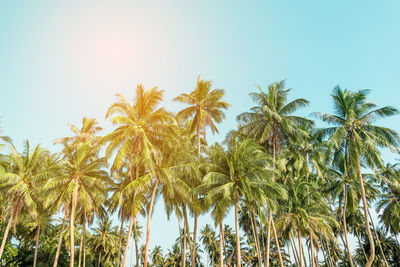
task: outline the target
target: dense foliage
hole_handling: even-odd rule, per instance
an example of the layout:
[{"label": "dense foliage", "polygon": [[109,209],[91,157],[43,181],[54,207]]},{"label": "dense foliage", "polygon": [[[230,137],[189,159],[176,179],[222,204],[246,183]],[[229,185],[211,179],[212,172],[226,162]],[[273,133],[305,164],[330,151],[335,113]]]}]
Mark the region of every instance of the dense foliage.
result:
[{"label": "dense foliage", "polygon": [[[27,141],[23,151],[18,151],[9,137],[1,137],[0,172],[0,266],[127,266],[129,256],[133,266],[310,266],[400,266],[400,245],[397,239],[400,232],[400,168],[397,164],[385,163],[381,156],[381,149],[388,148],[394,152],[398,151],[400,138],[394,130],[376,125],[377,120],[399,114],[395,107],[378,107],[367,99],[368,90],[350,91],[336,87],[331,94],[334,106],[333,114],[313,113],[315,118],[324,122],[327,128],[316,128],[314,122],[294,113],[310,104],[304,99],[290,100],[290,91],[282,80],[250,94],[255,106],[237,116],[238,127],[227,134],[224,143],[209,145],[206,138],[207,129],[218,134],[217,124],[225,118],[224,112],[230,105],[223,100],[225,93],[223,89],[211,89],[212,83],[199,77],[194,91],[177,96],[175,100],[187,106],[175,114],[161,107],[164,92],[155,87],[146,90],[139,84],[132,104],[121,94],[108,109],[106,116],[116,128],[100,136],[102,129],[95,119],[83,118],[81,128],[71,125],[73,136],[56,139],[55,144],[62,147],[61,153],[53,153],[39,145],[33,148]],[[168,218],[175,215],[178,219],[179,236],[169,249],[156,246],[149,252],[149,241],[153,208],[157,199],[163,201]],[[198,227],[197,219],[200,214],[208,214],[215,224]],[[235,226],[223,224],[227,216],[234,216]],[[146,226],[138,225],[137,216],[146,217]],[[376,211],[378,218],[371,217],[371,209]],[[112,222],[112,217],[118,217],[120,222]]]}]

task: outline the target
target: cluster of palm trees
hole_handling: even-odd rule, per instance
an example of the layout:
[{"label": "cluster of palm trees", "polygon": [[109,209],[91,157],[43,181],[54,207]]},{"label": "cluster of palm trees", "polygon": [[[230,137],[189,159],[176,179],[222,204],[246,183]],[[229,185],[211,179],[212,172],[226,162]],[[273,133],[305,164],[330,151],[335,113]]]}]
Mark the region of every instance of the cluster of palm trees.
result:
[{"label": "cluster of palm trees", "polygon": [[[19,152],[8,137],[2,137],[2,143],[9,148],[9,153],[0,155],[0,216],[2,240],[0,250],[0,266],[21,266],[27,261],[34,266],[127,266],[129,247],[135,247],[135,266],[204,266],[200,254],[206,255],[205,264],[213,266],[397,266],[400,261],[400,245],[396,238],[400,231],[400,168],[395,164],[385,164],[380,154],[382,147],[397,151],[400,139],[396,131],[374,124],[378,119],[398,115],[398,110],[392,107],[380,108],[367,100],[368,90],[350,91],[336,87],[331,94],[334,105],[334,114],[313,113],[314,117],[325,122],[328,128],[316,128],[313,121],[294,114],[299,110],[309,105],[306,99],[289,100],[290,89],[285,88],[284,81],[271,84],[266,88],[250,94],[255,106],[237,117],[238,127],[227,134],[224,143],[208,145],[206,135],[208,128],[213,133],[219,133],[216,125],[225,118],[224,112],[230,105],[223,100],[224,90],[211,88],[213,84],[198,77],[196,87],[191,93],[178,95],[174,100],[187,106],[176,114],[162,108],[163,92],[155,87],[147,90],[138,84],[133,104],[121,95],[108,109],[106,116],[116,128],[112,131],[100,137],[101,128],[95,119],[83,118],[81,128],[71,125],[73,136],[59,139],[54,142],[62,145],[62,152],[54,154],[38,145],[33,150],[26,141],[24,152]],[[162,248],[157,246],[150,253],[149,242],[153,209],[157,198],[162,198],[168,218],[175,215],[178,220],[179,236],[167,254],[163,255]],[[198,239],[198,216],[209,213],[217,229],[208,224],[201,229]],[[234,230],[224,223],[232,208],[234,215]],[[375,225],[370,210],[375,207],[380,221]],[[138,223],[138,215],[146,218],[145,232]],[[110,219],[113,214],[119,217],[120,225],[115,226]],[[61,217],[59,224],[53,222],[55,217]],[[351,243],[350,236],[358,240]],[[188,220],[193,220],[191,229]]]}]

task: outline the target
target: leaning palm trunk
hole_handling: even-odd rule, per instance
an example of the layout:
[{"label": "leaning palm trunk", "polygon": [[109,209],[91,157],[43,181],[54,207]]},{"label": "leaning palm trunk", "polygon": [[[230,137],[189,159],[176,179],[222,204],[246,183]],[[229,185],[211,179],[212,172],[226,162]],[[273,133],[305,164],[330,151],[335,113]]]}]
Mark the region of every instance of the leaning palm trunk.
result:
[{"label": "leaning palm trunk", "polygon": [[4,232],[3,238],[0,249],[0,260],[2,259],[2,255],[4,250],[8,235],[9,231],[15,216],[16,210],[14,207],[13,209],[8,222],[6,228]]},{"label": "leaning palm trunk", "polygon": [[360,162],[358,156],[356,158],[357,169],[357,173],[359,180],[363,205],[365,221],[365,225],[370,244],[370,256],[365,266],[366,267],[370,267],[375,257],[375,247],[374,242],[369,223],[369,210],[368,203],[366,197],[363,178],[361,173],[361,169]]},{"label": "leaning palm trunk", "polygon": [[77,203],[78,187],[76,185],[72,196],[72,205],[70,217],[70,267],[74,267],[74,225],[74,217]]},{"label": "leaning palm trunk", "polygon": [[157,185],[158,187],[159,180],[157,180],[154,186],[151,198],[149,209],[147,216],[147,220],[146,237],[145,251],[144,262],[144,267],[147,267],[148,263],[148,252],[150,233],[150,223],[152,211],[154,203],[155,196],[157,189]]},{"label": "leaning palm trunk", "polygon": [[348,240],[347,225],[346,218],[347,200],[348,190],[348,186],[349,185],[345,184],[345,197],[343,209],[343,222],[344,230],[345,240],[347,251],[348,258],[350,265],[350,267],[353,267],[353,261],[349,244]]},{"label": "leaning palm trunk", "polygon": [[369,214],[370,219],[371,217],[371,222],[374,232],[377,242],[383,257],[386,266],[389,267],[389,265],[386,258],[385,254],[381,245],[381,243],[379,239],[378,234],[377,234],[375,226],[373,222],[372,217],[369,211],[368,210]]},{"label": "leaning palm trunk", "polygon": [[295,243],[292,236],[291,232],[289,232],[289,238],[293,253],[296,265],[297,267],[299,264],[299,259],[298,261],[299,255],[298,257],[297,249],[295,245]]},{"label": "leaning palm trunk", "polygon": [[235,222],[236,240],[236,265],[237,267],[241,267],[241,258],[240,241],[239,231],[238,216],[238,202],[239,198],[238,193],[236,193],[235,204]]},{"label": "leaning palm trunk", "polygon": [[303,267],[303,261],[304,257],[302,248],[303,246],[302,247],[301,233],[299,225],[298,228],[298,234],[299,250],[299,255],[300,253],[299,259],[300,267]]},{"label": "leaning palm trunk", "polygon": [[260,244],[258,236],[256,221],[254,209],[252,209],[251,212],[250,220],[251,220],[253,236],[255,241],[257,255],[258,261],[258,266],[260,266],[261,267],[262,261],[261,257]]},{"label": "leaning palm trunk", "polygon": [[40,225],[39,223],[37,230],[35,240],[35,247],[34,258],[33,267],[36,267],[37,260],[37,256],[39,244],[40,229]]},{"label": "leaning palm trunk", "polygon": [[359,245],[362,249],[364,257],[367,262],[368,258],[363,245],[358,231],[356,229],[355,231],[358,241]]},{"label": "leaning palm trunk", "polygon": [[219,226],[220,226],[220,238],[219,243],[220,253],[219,266],[222,267],[224,266],[223,261],[223,239],[224,241],[223,236],[223,226],[222,221]]},{"label": "leaning palm trunk", "polygon": [[132,231],[134,216],[134,212],[131,213],[131,214],[128,233],[126,244],[125,247],[123,260],[122,263],[122,267],[125,267],[128,253],[130,240],[131,239]]},{"label": "leaning palm trunk", "polygon": [[273,218],[271,216],[271,222],[274,234],[275,240],[277,246],[279,261],[281,267],[283,267],[283,261],[280,249],[279,241],[278,238],[277,233],[274,222]]},{"label": "leaning palm trunk", "polygon": [[66,220],[67,216],[67,210],[65,207],[64,211],[64,215],[59,238],[57,248],[54,262],[53,267],[56,267],[58,264],[58,260],[60,253],[62,242],[65,225]]}]

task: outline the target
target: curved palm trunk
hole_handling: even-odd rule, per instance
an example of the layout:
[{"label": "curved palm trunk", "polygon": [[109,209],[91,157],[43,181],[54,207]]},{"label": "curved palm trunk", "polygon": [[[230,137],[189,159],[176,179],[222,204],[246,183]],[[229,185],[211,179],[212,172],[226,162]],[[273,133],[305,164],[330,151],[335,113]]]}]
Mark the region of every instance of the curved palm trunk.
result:
[{"label": "curved palm trunk", "polygon": [[236,193],[235,202],[235,222],[236,240],[236,265],[237,267],[241,267],[241,258],[240,241],[239,227],[238,220],[238,202],[239,198],[238,193]]},{"label": "curved palm trunk", "polygon": [[35,240],[35,247],[34,258],[33,267],[36,267],[37,260],[37,256],[39,244],[40,229],[40,225],[39,223],[37,230]]},{"label": "curved palm trunk", "polygon": [[72,205],[70,217],[70,267],[74,267],[74,244],[74,218],[77,202],[78,186],[75,186],[75,188],[72,197]]},{"label": "curved palm trunk", "polygon": [[220,253],[219,266],[222,267],[224,266],[223,261],[224,263],[223,257],[224,253],[223,252],[223,226],[222,221],[219,226],[220,228],[220,238],[219,243]]},{"label": "curved palm trunk", "polygon": [[369,223],[369,210],[368,203],[366,197],[363,178],[361,173],[361,169],[360,162],[358,156],[356,158],[357,169],[357,173],[359,180],[363,205],[364,212],[365,224],[366,229],[370,244],[370,256],[365,266],[366,267],[370,267],[375,257],[375,246],[374,242]]},{"label": "curved palm trunk", "polygon": [[131,214],[128,233],[126,244],[125,247],[123,260],[122,263],[122,267],[125,267],[128,253],[130,240],[131,239],[133,223],[134,217],[134,213],[132,212]]},{"label": "curved palm trunk", "polygon": [[0,249],[0,260],[2,259],[2,255],[4,250],[8,235],[9,231],[15,216],[16,210],[15,208],[13,209],[8,222],[6,228],[4,232],[3,238]]},{"label": "curved palm trunk", "polygon": [[139,267],[139,249],[138,245],[137,228],[137,221],[135,218],[134,224],[135,228],[134,235],[135,247],[136,263],[136,267]]},{"label": "curved palm trunk", "polygon": [[154,186],[153,191],[151,196],[151,200],[148,213],[147,216],[147,220],[146,237],[145,252],[144,263],[144,267],[147,267],[148,261],[148,249],[149,245],[150,229],[150,223],[152,211],[154,203],[155,196],[157,189],[157,188],[159,181],[157,180]]},{"label": "curved palm trunk", "polygon": [[270,210],[269,208],[268,217],[268,225],[267,236],[266,253],[266,267],[269,267],[270,251],[270,246],[271,230],[272,212],[271,208]]},{"label": "curved palm trunk", "polygon": [[342,217],[344,229],[345,240],[347,251],[348,259],[351,267],[354,267],[353,260],[349,244],[348,240],[347,225],[346,218],[347,200],[348,190],[348,186],[349,185],[345,184],[345,199],[343,208],[343,212]]},{"label": "curved palm trunk", "polygon": [[271,215],[271,222],[274,234],[275,240],[277,246],[279,261],[281,267],[285,267],[283,265],[283,261],[280,249],[279,241],[278,238],[275,226],[274,221]]},{"label": "curved palm trunk", "polygon": [[386,266],[389,267],[389,265],[386,258],[385,254],[381,245],[381,243],[377,233],[376,230],[375,226],[373,222],[372,217],[369,211],[368,211],[370,219],[371,217],[371,222],[374,232],[375,236],[377,240],[378,245],[382,254]]},{"label": "curved palm trunk", "polygon": [[121,254],[122,238],[123,228],[124,218],[124,214],[122,210],[121,219],[120,230],[119,234],[119,238],[118,253],[118,265],[121,265],[121,259],[122,261]]},{"label": "curved palm trunk", "polygon": [[191,253],[191,264],[192,266],[196,266],[196,244],[197,226],[197,222],[198,216],[196,210],[194,213],[194,220],[193,237],[193,241]]},{"label": "curved palm trunk", "polygon": [[64,215],[62,223],[61,231],[60,236],[58,242],[55,258],[53,265],[53,267],[56,267],[58,264],[58,260],[60,253],[62,242],[63,235],[65,228],[65,224],[67,216],[67,209],[64,209]]},{"label": "curved palm trunk", "polygon": [[83,238],[85,230],[85,224],[86,218],[84,217],[82,228],[81,235],[79,254],[78,267],[82,266],[81,265],[82,252],[84,244],[83,242]]}]

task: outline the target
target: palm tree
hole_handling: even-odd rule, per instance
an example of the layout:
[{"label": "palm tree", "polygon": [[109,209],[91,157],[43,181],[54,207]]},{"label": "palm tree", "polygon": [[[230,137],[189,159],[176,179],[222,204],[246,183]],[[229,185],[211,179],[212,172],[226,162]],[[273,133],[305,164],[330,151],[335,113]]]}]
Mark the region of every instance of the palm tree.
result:
[{"label": "palm tree", "polygon": [[[302,99],[298,99],[288,102],[288,95],[291,89],[285,88],[285,81],[280,81],[269,85],[267,93],[259,86],[259,92],[249,94],[257,105],[251,108],[250,112],[241,113],[238,117],[240,124],[240,132],[246,136],[253,138],[256,142],[265,147],[267,152],[273,155],[273,169],[275,168],[276,156],[281,149],[281,146],[290,141],[299,140],[306,138],[308,134],[298,126],[304,125],[312,125],[312,122],[304,118],[292,115],[296,111],[307,106],[309,101]],[[270,226],[267,233],[267,239],[266,266],[269,267],[270,231]],[[269,221],[273,221],[272,210],[269,207]],[[284,263],[281,260],[281,265]],[[273,176],[272,180],[275,180]]]},{"label": "palm tree", "polygon": [[[171,115],[162,108],[157,108],[161,101],[163,94],[163,90],[158,90],[155,86],[146,92],[141,84],[137,85],[135,101],[132,106],[122,95],[117,95],[118,101],[110,106],[106,115],[106,119],[112,116],[111,120],[113,124],[119,126],[113,132],[107,135],[102,139],[101,143],[109,143],[106,150],[106,160],[112,156],[114,151],[118,150],[111,168],[112,172],[120,169],[124,164],[128,164],[129,182],[126,186],[133,200],[135,200],[139,193],[147,187],[148,183],[149,174],[143,174],[145,170],[150,172],[154,178],[155,168],[155,158],[159,156],[156,146],[161,142],[162,138],[166,133],[167,122],[172,122]],[[157,187],[159,182],[157,181],[153,184],[147,222],[146,241],[146,248],[144,266],[147,267],[149,238],[150,232],[150,219]],[[133,220],[137,212],[136,208],[138,201],[133,202],[131,212],[130,226],[128,232],[129,237],[132,230]],[[128,249],[125,249],[124,258],[122,266],[125,267]],[[129,238],[127,238],[126,248],[129,247]],[[138,180],[140,174],[142,174],[143,180]]]},{"label": "palm tree", "polygon": [[216,240],[215,233],[212,228],[209,224],[206,224],[199,234],[201,234],[200,239],[202,242],[207,253],[207,258],[206,262],[208,267],[208,256],[210,256],[210,259],[212,267],[214,267],[214,262],[216,247]]},{"label": "palm tree", "polygon": [[[230,104],[221,100],[225,94],[224,90],[218,89],[211,90],[212,82],[203,80],[198,76],[196,87],[190,94],[183,93],[174,99],[176,101],[190,105],[190,106],[180,111],[176,116],[186,119],[193,117],[193,120],[191,126],[191,131],[192,133],[196,127],[198,146],[198,154],[200,157],[201,149],[201,139],[200,137],[202,131],[206,141],[206,126],[210,126],[212,133],[219,132],[215,124],[215,123],[219,123],[226,117],[222,110],[228,108]],[[191,254],[191,259],[194,265],[195,264],[196,254],[196,242],[197,222],[198,210],[194,209],[194,221],[193,242]]]},{"label": "palm tree", "polygon": [[358,178],[360,186],[361,196],[364,208],[365,226],[371,246],[371,253],[365,267],[370,267],[375,257],[375,249],[373,237],[369,225],[369,206],[366,198],[360,160],[363,159],[368,166],[375,167],[383,166],[378,147],[384,148],[385,147],[394,148],[398,145],[399,139],[398,134],[394,131],[388,128],[377,126],[372,124],[378,119],[387,117],[398,114],[398,110],[389,106],[378,108],[376,104],[367,101],[368,90],[362,90],[354,92],[347,90],[342,90],[338,85],[333,91],[332,96],[334,103],[335,114],[315,113],[320,119],[334,126],[321,130],[320,133],[322,137],[329,137],[329,141],[334,149],[344,151],[348,171],[354,171]]},{"label": "palm tree", "polygon": [[38,203],[40,199],[41,191],[40,183],[41,183],[53,174],[53,168],[47,165],[48,161],[45,159],[49,157],[49,152],[37,145],[31,153],[29,142],[27,141],[23,152],[19,153],[11,142],[10,144],[11,152],[8,161],[10,162],[6,173],[0,177],[0,188],[8,198],[9,212],[8,222],[4,232],[0,250],[0,261],[3,254],[9,231],[11,226],[15,224],[21,211],[25,211],[34,218],[38,216]]},{"label": "palm tree", "polygon": [[152,252],[151,255],[152,261],[152,265],[155,267],[162,267],[164,263],[164,258],[163,258],[161,246],[156,246]]},{"label": "palm tree", "polygon": [[235,210],[236,250],[236,266],[241,267],[240,241],[238,220],[239,202],[241,199],[251,195],[255,191],[262,187],[266,186],[266,178],[271,172],[265,167],[267,163],[268,157],[254,141],[250,139],[239,141],[233,139],[227,152],[221,146],[217,144],[211,148],[208,171],[204,179],[204,184],[198,188],[199,192],[207,192],[207,198],[212,199],[217,196],[225,195],[229,197],[230,205],[234,204]]},{"label": "palm tree", "polygon": [[[104,202],[106,197],[107,185],[110,181],[107,173],[102,169],[104,165],[104,158],[98,158],[98,147],[93,147],[89,141],[85,143],[79,143],[76,147],[72,147],[66,144],[64,148],[64,161],[63,159],[64,170],[61,174],[49,180],[43,188],[49,192],[48,200],[57,200],[53,203],[57,207],[66,202],[69,203],[69,220],[70,233],[74,233],[75,215],[78,207],[86,210],[90,210]],[[70,234],[70,266],[73,267],[74,257],[74,234]]]}]

